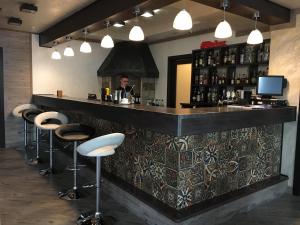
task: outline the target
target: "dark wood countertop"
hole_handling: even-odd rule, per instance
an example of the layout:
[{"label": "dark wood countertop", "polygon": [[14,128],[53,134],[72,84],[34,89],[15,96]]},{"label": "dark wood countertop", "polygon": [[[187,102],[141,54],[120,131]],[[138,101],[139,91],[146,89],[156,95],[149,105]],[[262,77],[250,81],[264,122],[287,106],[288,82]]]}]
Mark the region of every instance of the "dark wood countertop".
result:
[{"label": "dark wood countertop", "polygon": [[204,133],[225,130],[264,125],[289,122],[296,120],[296,107],[285,107],[265,109],[235,108],[225,106],[221,107],[207,107],[192,109],[185,108],[181,109],[141,105],[117,105],[112,103],[95,100],[90,100],[68,97],[59,98],[54,95],[33,95],[33,102],[38,105],[57,108],[57,110],[69,110],[87,113],[109,121],[114,121],[126,124],[132,124],[138,127],[154,130],[176,136],[180,136]]}]

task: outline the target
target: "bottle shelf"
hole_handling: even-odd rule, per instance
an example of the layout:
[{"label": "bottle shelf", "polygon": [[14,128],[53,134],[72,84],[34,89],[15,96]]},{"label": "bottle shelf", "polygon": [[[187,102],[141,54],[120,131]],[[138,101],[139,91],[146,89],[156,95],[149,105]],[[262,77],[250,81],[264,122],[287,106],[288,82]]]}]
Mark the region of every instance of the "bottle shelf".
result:
[{"label": "bottle shelf", "polygon": [[[237,93],[237,90],[247,90],[256,88],[256,81],[254,84],[253,78],[257,81],[257,77],[259,76],[268,74],[268,70],[270,50],[270,40],[265,40],[263,44],[254,46],[243,43],[223,47],[193,50],[192,78],[191,91],[191,97],[190,102],[195,104],[195,95],[201,95],[201,101],[203,101],[202,105],[206,105],[224,98],[228,94],[229,90],[233,96]],[[231,84],[232,79],[236,81],[242,82],[238,84]],[[225,83],[219,84],[219,80],[225,81]],[[203,81],[206,84],[198,84]],[[248,83],[244,83],[247,79]]]}]

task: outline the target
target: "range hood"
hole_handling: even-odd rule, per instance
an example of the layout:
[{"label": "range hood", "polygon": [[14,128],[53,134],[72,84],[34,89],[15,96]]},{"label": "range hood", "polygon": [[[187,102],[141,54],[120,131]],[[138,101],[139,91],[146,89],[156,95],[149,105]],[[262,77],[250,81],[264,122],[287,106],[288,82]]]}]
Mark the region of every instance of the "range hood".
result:
[{"label": "range hood", "polygon": [[111,76],[126,75],[140,77],[159,77],[159,72],[153,58],[147,43],[143,43],[129,42],[125,42],[120,42],[116,43],[114,49],[113,47],[111,51],[98,70],[97,73],[98,76]]}]

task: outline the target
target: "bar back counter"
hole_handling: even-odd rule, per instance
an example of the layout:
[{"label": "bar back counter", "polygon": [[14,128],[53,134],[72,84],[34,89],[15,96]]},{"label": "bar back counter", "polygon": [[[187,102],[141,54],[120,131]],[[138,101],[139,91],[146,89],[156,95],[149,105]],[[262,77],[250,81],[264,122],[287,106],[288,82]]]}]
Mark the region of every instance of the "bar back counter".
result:
[{"label": "bar back counter", "polygon": [[115,132],[121,132],[127,135],[123,145],[117,150],[115,155],[104,160],[103,169],[106,177],[144,202],[154,207],[177,223],[201,211],[206,211],[215,205],[235,199],[242,195],[262,189],[282,180],[280,175],[283,123],[296,120],[296,107],[282,107],[266,109],[215,107],[192,109],[178,109],[138,105],[121,105],[93,100],[86,100],[66,97],[58,98],[53,95],[33,95],[33,102],[42,107],[49,109],[63,112],[69,116],[71,121],[77,121],[95,127],[99,135]]}]

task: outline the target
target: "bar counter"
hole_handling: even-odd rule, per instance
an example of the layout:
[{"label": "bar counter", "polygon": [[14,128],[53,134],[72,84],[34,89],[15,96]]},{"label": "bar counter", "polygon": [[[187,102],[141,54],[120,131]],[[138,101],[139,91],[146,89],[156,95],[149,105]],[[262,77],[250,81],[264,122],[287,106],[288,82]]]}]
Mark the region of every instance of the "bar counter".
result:
[{"label": "bar counter", "polygon": [[179,109],[163,107],[158,107],[134,104],[126,105],[115,104],[108,102],[102,102],[95,100],[89,100],[67,97],[59,98],[53,95],[34,95],[33,100],[36,104],[68,110],[87,113],[109,121],[118,122],[125,124],[131,124],[137,127],[144,128],[172,135],[179,136],[198,134],[226,130],[272,124],[288,122],[294,121],[296,117],[296,107],[286,107],[267,109],[236,108],[224,107],[208,107],[193,109]]},{"label": "bar counter", "polygon": [[285,107],[266,109],[256,109],[221,107],[215,107],[192,109],[177,109],[139,105],[116,105],[112,103],[66,97],[60,98],[48,95],[33,95],[33,102],[47,110],[53,110],[60,111],[68,115],[70,122],[84,123],[95,127],[98,135],[116,132],[125,133],[126,137],[124,142],[112,157],[106,157],[103,161],[103,170],[107,176],[131,187],[134,193],[143,193],[146,197],[142,201],[160,202],[164,207],[180,212],[201,205],[205,207],[209,202],[226,195],[236,198],[237,194],[248,188],[255,190],[255,186],[262,183],[269,184],[270,180],[280,176],[283,123],[296,120],[296,107]]}]

